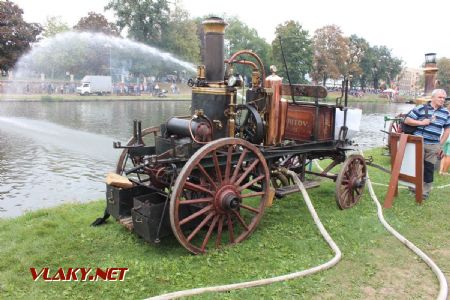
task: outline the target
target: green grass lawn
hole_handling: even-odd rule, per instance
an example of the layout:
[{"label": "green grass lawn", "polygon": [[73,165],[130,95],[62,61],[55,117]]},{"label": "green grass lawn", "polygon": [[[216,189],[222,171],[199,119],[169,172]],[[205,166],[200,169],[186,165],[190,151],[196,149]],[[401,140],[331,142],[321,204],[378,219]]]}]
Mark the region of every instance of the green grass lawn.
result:
[{"label": "green grass lawn", "polygon": [[[83,204],[70,204],[29,213],[17,218],[0,220],[0,298],[51,299],[138,299],[178,290],[247,281],[280,275],[313,267],[331,259],[333,254],[313,223],[300,193],[275,202],[266,212],[256,231],[244,243],[196,256],[189,253],[172,237],[166,238],[158,245],[150,245],[111,219],[103,226],[90,228],[89,223],[102,214],[105,205],[104,200]],[[410,299],[435,298],[438,292],[438,281],[427,266],[386,231],[378,221],[375,207],[366,189],[361,202],[354,208],[343,211],[338,210],[334,198],[334,182],[324,180],[320,187],[308,191],[321,220],[343,253],[343,258],[335,267],[308,277],[251,289],[203,295],[195,298],[206,299]],[[450,276],[450,224],[447,217],[450,211],[449,187],[434,190],[424,205],[417,205],[412,195],[404,189],[400,189],[399,197],[395,199],[392,209],[385,210],[386,218],[393,226],[425,252],[439,265],[449,280]],[[129,269],[124,281],[108,282],[55,282],[33,281],[29,267],[39,268],[48,267],[56,272],[57,268],[87,267],[91,268],[124,267]],[[387,184],[390,177],[376,169],[368,167],[372,181]],[[381,149],[369,151],[376,163],[388,165],[388,158],[380,155]],[[436,175],[435,187],[450,184],[450,178]],[[375,185],[375,191],[382,202],[386,193],[386,187]]]}]

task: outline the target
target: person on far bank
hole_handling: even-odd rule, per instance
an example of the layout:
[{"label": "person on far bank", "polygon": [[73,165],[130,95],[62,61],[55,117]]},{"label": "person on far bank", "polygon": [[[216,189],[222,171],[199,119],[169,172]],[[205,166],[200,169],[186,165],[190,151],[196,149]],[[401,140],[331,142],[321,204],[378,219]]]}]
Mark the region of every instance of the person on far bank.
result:
[{"label": "person on far bank", "polygon": [[437,161],[438,157],[442,155],[441,147],[447,139],[450,133],[450,113],[444,106],[445,99],[447,95],[444,89],[434,89],[431,94],[431,101],[425,104],[416,107],[406,116],[405,123],[409,125],[418,127],[413,133],[414,135],[423,137],[424,145],[424,171],[423,198],[425,199],[429,196],[432,186],[435,165]]}]

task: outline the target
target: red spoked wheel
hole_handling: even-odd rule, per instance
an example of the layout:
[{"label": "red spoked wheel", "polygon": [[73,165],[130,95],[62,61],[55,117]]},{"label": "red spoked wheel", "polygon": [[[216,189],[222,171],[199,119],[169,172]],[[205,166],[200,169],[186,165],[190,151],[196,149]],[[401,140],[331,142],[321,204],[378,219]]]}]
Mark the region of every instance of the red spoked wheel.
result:
[{"label": "red spoked wheel", "polygon": [[345,160],[336,180],[336,188],[335,192],[336,200],[337,204],[340,209],[345,209],[353,207],[360,199],[364,190],[367,173],[367,169],[364,157],[354,154],[356,155],[351,155]]},{"label": "red spoked wheel", "polygon": [[391,137],[391,133],[399,133],[403,132],[401,126],[401,119],[405,116],[402,114],[400,114],[396,116],[395,117],[391,122],[389,125],[388,130],[388,134],[387,145],[390,152]]},{"label": "red spoked wheel", "polygon": [[170,213],[171,226],[174,234],[178,240],[183,246],[194,254],[203,253],[210,249],[219,247],[223,245],[239,243],[247,238],[256,228],[263,214],[269,191],[269,183],[270,177],[267,165],[264,157],[257,147],[247,141],[237,138],[224,138],[212,142],[201,148],[195,153],[183,167],[178,175],[171,194]]},{"label": "red spoked wheel", "polygon": [[[140,157],[129,157],[129,152],[127,148],[124,148],[120,156],[116,166],[116,173],[120,175],[122,175],[127,165],[131,163],[132,165],[128,167],[133,167],[140,163]],[[144,137],[150,134],[153,134],[153,138],[154,140],[156,136],[159,131],[159,127],[150,127],[142,130],[142,138],[144,143],[143,143],[145,146],[145,141]],[[126,146],[131,146],[135,144],[137,142],[135,137],[131,137],[129,141],[127,142]]]}]

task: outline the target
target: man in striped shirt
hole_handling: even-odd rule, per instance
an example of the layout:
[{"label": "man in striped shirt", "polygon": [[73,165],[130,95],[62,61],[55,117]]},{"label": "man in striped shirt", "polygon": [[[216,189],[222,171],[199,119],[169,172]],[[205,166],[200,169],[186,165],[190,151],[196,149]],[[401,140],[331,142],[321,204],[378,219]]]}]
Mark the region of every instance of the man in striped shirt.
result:
[{"label": "man in striped shirt", "polygon": [[425,104],[415,107],[408,115],[405,120],[406,125],[416,126],[416,129],[413,134],[417,136],[422,136],[424,141],[424,183],[423,188],[424,194],[424,198],[427,198],[431,190],[433,180],[434,168],[437,161],[438,157],[442,152],[441,150],[450,133],[450,113],[444,106],[445,99],[447,95],[444,89],[436,89],[432,91],[431,97],[431,101]]}]

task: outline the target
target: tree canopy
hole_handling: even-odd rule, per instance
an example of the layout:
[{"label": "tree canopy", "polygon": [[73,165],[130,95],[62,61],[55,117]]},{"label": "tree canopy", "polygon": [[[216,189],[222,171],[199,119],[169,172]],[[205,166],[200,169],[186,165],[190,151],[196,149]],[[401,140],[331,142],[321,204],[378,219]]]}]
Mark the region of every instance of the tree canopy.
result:
[{"label": "tree canopy", "polygon": [[87,17],[82,17],[74,27],[75,30],[80,31],[100,32],[108,35],[119,36],[120,33],[116,25],[113,23],[108,22],[108,21],[104,15],[93,12],[89,12]]},{"label": "tree canopy", "polygon": [[105,9],[113,10],[117,18],[117,24],[121,30],[127,28],[129,37],[146,44],[154,46],[160,46],[162,41],[162,35],[169,22],[170,10],[167,0],[111,0]]},{"label": "tree canopy", "polygon": [[[128,46],[131,42],[120,38],[113,43],[107,40],[113,37],[100,37],[94,34],[96,39],[100,39],[102,44],[93,52],[88,48],[92,46],[82,37],[78,44],[71,46],[72,50],[59,54],[55,49],[62,51],[63,47],[55,46],[54,51],[40,53],[34,62],[27,60],[24,64],[30,65],[35,73],[50,73],[56,76],[63,76],[68,72],[76,76],[87,73],[116,73],[122,75],[132,74],[135,76],[152,75],[182,72],[192,68],[179,61],[172,65],[167,61],[176,62],[176,57],[168,60],[156,59],[163,52],[168,52],[183,60],[196,64],[200,62],[200,50],[203,36],[201,22],[203,18],[192,19],[179,0],[172,2],[165,0],[110,0],[105,9],[112,10],[116,16],[116,24],[111,23],[101,14],[90,12],[87,16],[80,19],[73,29],[77,31],[97,32],[120,37],[121,32],[127,33],[130,39],[158,48],[138,49],[142,44],[133,45],[132,49]],[[235,17],[224,17],[228,25],[225,30],[225,51],[227,57],[240,50],[251,50],[261,58],[268,74],[270,64],[276,64],[281,77],[287,78],[279,40],[282,44],[290,79],[294,83],[306,82],[305,76],[309,74],[314,81],[325,85],[327,79],[339,79],[353,76],[353,83],[362,87],[371,86],[378,88],[382,85],[390,86],[402,69],[402,61],[392,55],[392,51],[385,46],[371,46],[364,38],[354,35],[344,36],[342,31],[337,25],[328,25],[316,30],[313,37],[296,21],[290,20],[278,25],[275,32],[276,37],[270,44],[258,35],[257,31]],[[0,69],[5,70],[11,69],[20,56],[30,48],[42,29],[40,25],[26,23],[22,17],[23,11],[16,5],[9,1],[0,1]],[[69,26],[58,17],[49,17],[44,25],[43,36],[47,38],[69,30]],[[250,69],[240,65],[233,71],[250,77]],[[63,60],[58,70],[50,61],[56,63],[57,59]],[[445,82],[446,73],[442,70],[440,81]],[[440,63],[445,66],[447,61]]]},{"label": "tree canopy", "polygon": [[[229,57],[239,50],[251,50],[258,55],[265,65],[266,72],[269,70],[271,54],[271,49],[269,44],[265,40],[260,37],[255,29],[249,27],[239,19],[235,17],[230,17],[225,20],[228,24],[225,30],[225,38],[227,46],[225,50],[225,55]],[[251,76],[251,70],[241,65],[236,67],[236,72],[242,75],[246,75],[249,79]],[[250,57],[246,57],[245,60],[254,60]]]},{"label": "tree canopy", "polygon": [[195,20],[190,19],[187,11],[182,8],[180,4],[176,1],[175,5],[170,14],[169,21],[164,31],[161,43],[161,48],[183,59],[193,63],[200,63],[200,42],[197,35],[197,25]]},{"label": "tree canopy", "polygon": [[402,60],[392,56],[391,50],[384,46],[373,46],[368,48],[363,57],[361,61],[360,65],[363,71],[361,78],[361,84],[364,88],[367,84],[367,79],[372,81],[372,86],[376,89],[380,88],[380,81],[385,82],[385,85],[390,85],[393,79],[397,75],[401,72],[402,66]]},{"label": "tree canopy", "polygon": [[351,35],[348,40],[348,49],[349,51],[346,63],[348,67],[348,71],[349,75],[354,76],[352,77],[356,79],[364,72],[360,66],[361,61],[363,58],[369,47],[369,43],[363,38],[356,35]]},{"label": "tree canopy", "polygon": [[283,55],[281,51],[282,46],[290,79],[292,83],[302,83],[306,82],[305,75],[310,72],[312,65],[312,43],[308,31],[304,30],[298,22],[291,20],[277,26],[275,33],[276,33],[276,37],[272,44],[273,58],[281,76],[287,79],[287,74],[284,66]]},{"label": "tree canopy", "polygon": [[450,93],[450,59],[445,57],[443,57],[439,59],[438,58],[437,63],[438,68],[437,79],[438,79],[440,84],[439,86],[447,91],[447,93]]},{"label": "tree canopy", "polygon": [[324,86],[327,78],[336,79],[342,76],[345,77],[349,75],[349,65],[347,64],[349,61],[349,43],[348,38],[344,37],[340,27],[333,25],[328,25],[316,30],[313,38],[314,42],[314,68],[312,74],[313,79],[317,81],[321,79]]},{"label": "tree canopy", "polygon": [[31,43],[36,42],[38,36],[42,30],[41,26],[36,23],[28,23],[23,20],[23,10],[21,9],[15,4],[7,0],[8,1],[0,1],[0,69],[6,71],[12,68],[20,56],[28,50],[30,49]]},{"label": "tree canopy", "polygon": [[66,22],[62,21],[60,16],[50,16],[52,17],[47,17],[46,21],[43,26],[43,30],[42,35],[47,38],[52,37],[59,33],[70,31],[70,27],[69,26]]}]

